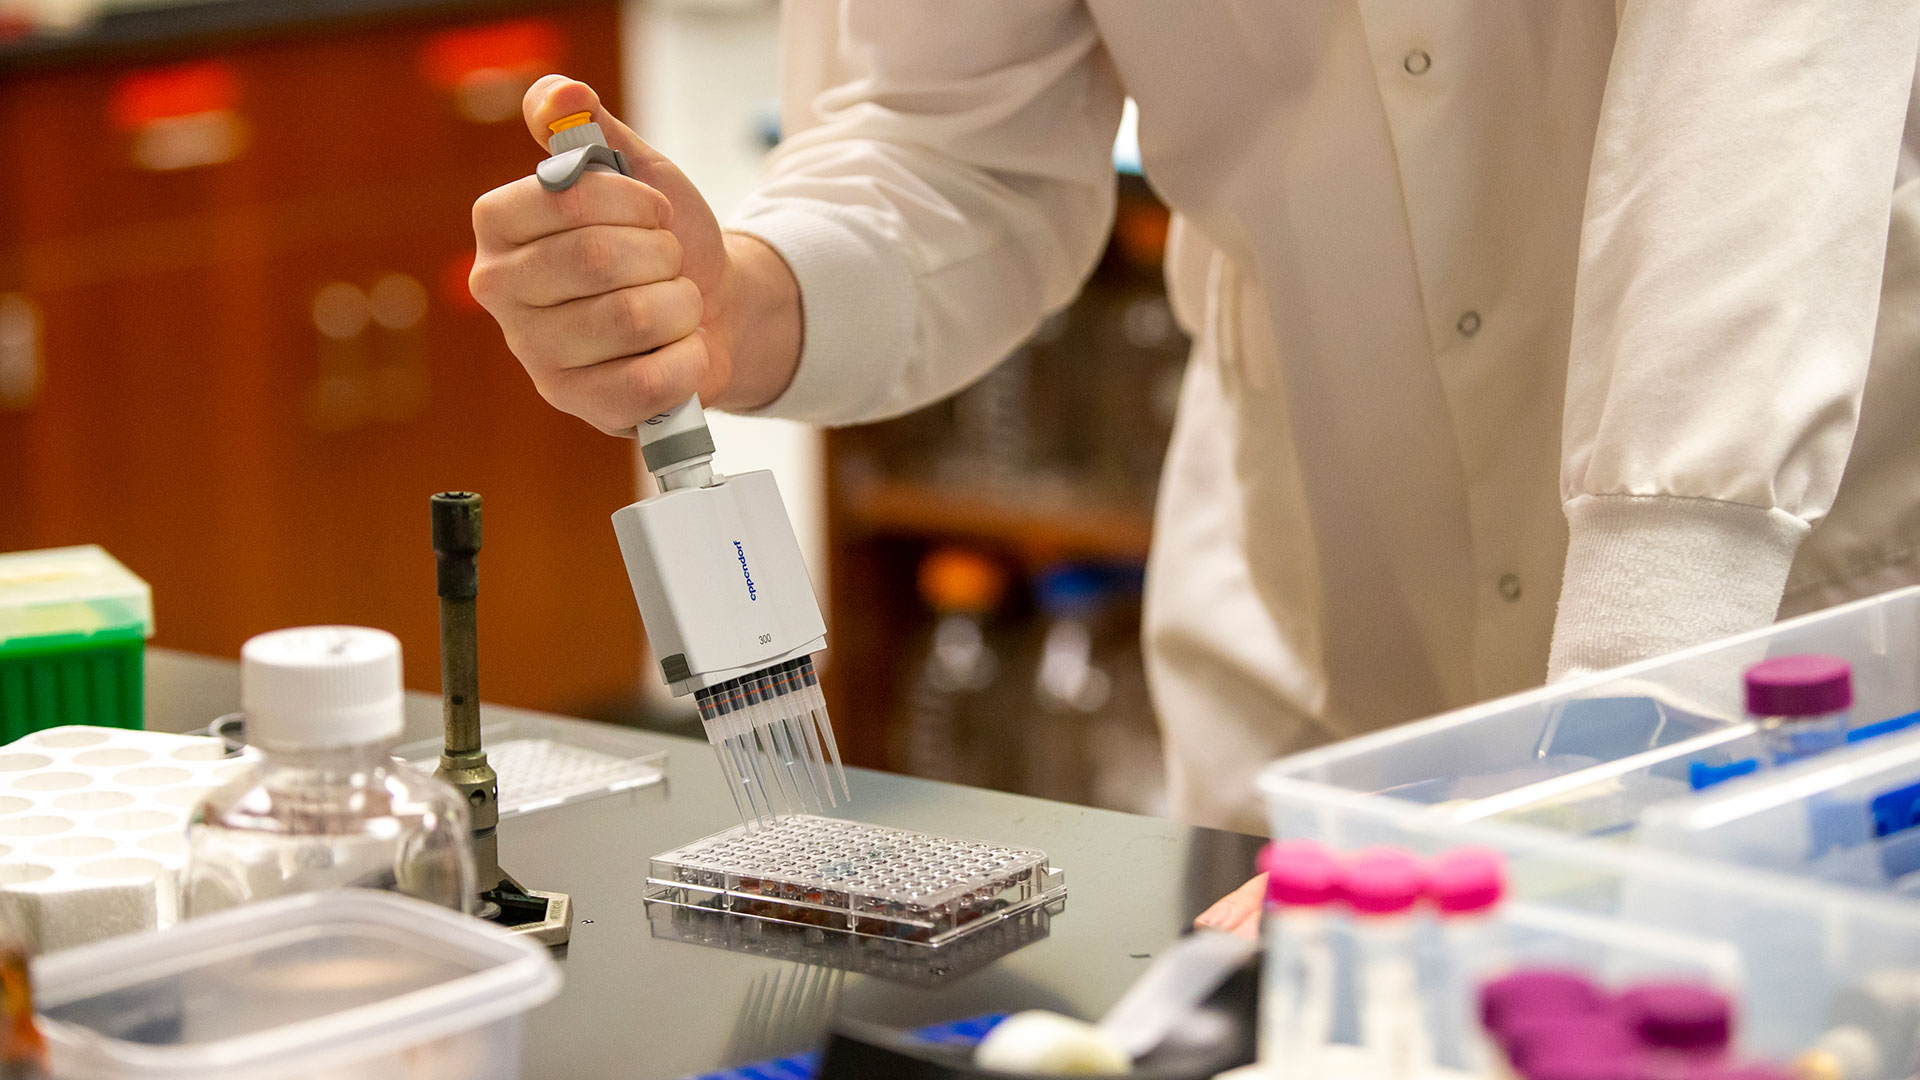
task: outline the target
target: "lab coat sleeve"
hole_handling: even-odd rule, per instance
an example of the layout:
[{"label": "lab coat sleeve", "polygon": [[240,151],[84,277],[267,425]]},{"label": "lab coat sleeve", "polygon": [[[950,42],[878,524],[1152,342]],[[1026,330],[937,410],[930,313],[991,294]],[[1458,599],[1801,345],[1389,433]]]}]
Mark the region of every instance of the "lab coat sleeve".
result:
[{"label": "lab coat sleeve", "polygon": [[783,14],[786,137],[772,156],[767,177],[736,213],[729,227],[763,239],[784,257],[799,283],[804,324],[801,360],[792,385],[762,413],[821,423],[861,422],[899,414],[940,398],[973,381],[1010,352],[1047,313],[1071,301],[1106,243],[1115,200],[1111,152],[1124,94],[1081,0],[789,0]]},{"label": "lab coat sleeve", "polygon": [[1592,163],[1580,254],[1565,410],[1562,483],[1570,542],[1550,661],[1550,678],[1600,669],[1768,624],[1775,616],[1797,545],[1833,503],[1854,435],[1874,331],[1896,165],[1920,40],[1920,2],[1898,0],[1627,0],[1622,17]]}]

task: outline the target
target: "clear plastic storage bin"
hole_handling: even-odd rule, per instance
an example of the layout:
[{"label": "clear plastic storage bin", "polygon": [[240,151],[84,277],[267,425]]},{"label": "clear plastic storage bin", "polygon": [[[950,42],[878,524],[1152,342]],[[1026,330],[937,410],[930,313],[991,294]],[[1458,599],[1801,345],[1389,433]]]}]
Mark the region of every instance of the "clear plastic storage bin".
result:
[{"label": "clear plastic storage bin", "polygon": [[520,1076],[522,1014],[557,993],[559,970],[544,949],[473,919],[397,895],[363,889],[301,895],[240,908],[180,926],[48,955],[34,963],[40,1012],[45,1019],[55,1075],[76,1080],[160,1080],[512,1080]]},{"label": "clear plastic storage bin", "polygon": [[1920,905],[1845,885],[1899,886],[1885,856],[1906,842],[1894,825],[1920,817],[1920,798],[1901,803],[1900,791],[1920,780],[1920,731],[1893,734],[1695,792],[1689,773],[1694,765],[1722,766],[1759,753],[1752,726],[1743,719],[1742,672],[1766,656],[1822,651],[1845,658],[1854,668],[1856,727],[1903,716],[1920,703],[1920,589],[1906,589],[1666,657],[1490,702],[1282,760],[1260,778],[1275,835],[1313,838],[1346,850],[1387,843],[1432,852],[1462,844],[1488,845],[1507,854],[1516,894],[1532,906],[1612,923],[1624,933],[1661,935],[1724,955],[1743,1006],[1742,1038],[1749,1052],[1784,1061],[1838,1025],[1868,1027],[1884,1048],[1881,1076],[1911,1076],[1920,1029]]},{"label": "clear plastic storage bin", "polygon": [[1635,838],[1639,844],[1749,866],[1767,868],[1867,888],[1920,896],[1920,729],[1913,729],[1825,753],[1776,772],[1738,779],[1687,797],[1656,804],[1642,814]]},{"label": "clear plastic storage bin", "polygon": [[1649,806],[1695,793],[1690,775],[1696,765],[1713,770],[1760,754],[1754,727],[1743,718],[1744,669],[1768,657],[1818,651],[1842,657],[1853,665],[1855,727],[1879,723],[1920,709],[1920,588],[1910,588],[1785,622],[1766,629],[1646,662],[1492,701],[1285,759],[1268,772],[1268,789],[1311,802],[1316,792],[1380,795],[1458,823],[1487,820],[1529,824],[1567,833],[1602,835],[1630,832]]}]

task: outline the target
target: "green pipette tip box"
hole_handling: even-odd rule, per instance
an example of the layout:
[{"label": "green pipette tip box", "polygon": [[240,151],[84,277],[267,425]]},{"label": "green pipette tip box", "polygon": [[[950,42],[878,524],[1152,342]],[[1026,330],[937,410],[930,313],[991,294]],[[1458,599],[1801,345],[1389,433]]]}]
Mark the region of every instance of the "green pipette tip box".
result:
[{"label": "green pipette tip box", "polygon": [[55,726],[76,724],[140,729],[143,725],[144,642],[154,630],[150,586],[96,545],[0,554],[0,744],[31,732]]}]

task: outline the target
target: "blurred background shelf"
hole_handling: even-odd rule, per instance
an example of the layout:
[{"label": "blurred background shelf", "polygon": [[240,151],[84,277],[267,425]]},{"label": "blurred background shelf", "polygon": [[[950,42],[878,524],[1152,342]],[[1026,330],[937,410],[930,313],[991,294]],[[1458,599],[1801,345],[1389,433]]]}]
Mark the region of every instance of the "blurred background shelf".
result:
[{"label": "blurred background shelf", "polygon": [[1160,756],[1139,642],[1141,577],[1152,532],[1152,509],[1189,343],[1172,317],[1161,276],[1168,213],[1138,176],[1121,173],[1116,226],[1106,252],[1079,297],[997,367],[955,397],[895,420],[826,433],[830,666],[825,680],[843,749],[858,763],[960,782],[1148,813],[1163,809]]},{"label": "blurred background shelf", "polygon": [[924,481],[846,478],[840,486],[838,504],[849,531],[863,530],[877,535],[966,540],[1014,551],[1033,564],[1061,558],[1091,558],[1143,563],[1147,553],[1152,523],[1151,510],[1132,504],[1091,502],[1069,490],[1045,491],[1050,485],[1036,483],[1032,489],[999,492]]},{"label": "blurred background shelf", "polygon": [[158,645],[232,657],[246,636],[279,626],[341,621],[386,627],[402,638],[410,686],[438,689],[438,630],[425,500],[438,489],[477,489],[487,500],[481,624],[484,688],[491,701],[597,716],[631,708],[639,678],[640,629],[605,515],[636,491],[630,447],[546,406],[466,288],[474,197],[526,174],[539,155],[520,122],[519,97],[538,75],[562,68],[594,82],[617,104],[621,75],[618,3],[367,3],[187,5],[117,18],[44,45],[0,47],[0,551],[99,542],[154,586]]}]

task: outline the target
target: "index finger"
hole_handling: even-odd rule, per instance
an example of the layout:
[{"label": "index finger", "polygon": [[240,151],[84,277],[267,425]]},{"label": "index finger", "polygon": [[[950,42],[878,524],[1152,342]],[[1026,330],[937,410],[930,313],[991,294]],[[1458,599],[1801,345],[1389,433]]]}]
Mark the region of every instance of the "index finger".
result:
[{"label": "index finger", "polygon": [[550,235],[590,225],[623,225],[644,228],[667,228],[672,216],[666,197],[640,180],[610,172],[588,172],[569,188],[559,192],[547,192],[531,174],[483,194],[473,207],[473,223],[477,242],[482,250],[499,250],[522,245]]}]

